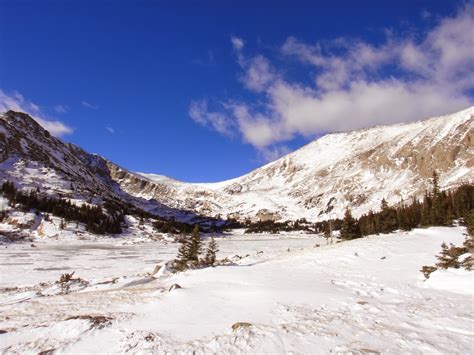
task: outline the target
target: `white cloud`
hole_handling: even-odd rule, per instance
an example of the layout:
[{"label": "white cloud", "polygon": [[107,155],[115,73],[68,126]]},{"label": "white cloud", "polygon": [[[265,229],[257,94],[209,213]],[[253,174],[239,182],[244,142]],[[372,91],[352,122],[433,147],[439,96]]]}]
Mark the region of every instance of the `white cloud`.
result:
[{"label": "white cloud", "polygon": [[82,101],[82,105],[87,108],[94,110],[98,110],[100,108],[99,105],[93,104],[90,103],[86,101]]},{"label": "white cloud", "polygon": [[60,136],[73,133],[73,129],[62,122],[57,120],[52,120],[45,118],[42,114],[39,106],[27,100],[19,93],[15,91],[10,95],[6,94],[3,90],[0,89],[0,111],[6,111],[10,110],[22,112],[29,114],[33,118],[42,126],[52,134],[56,136]]},{"label": "white cloud", "polygon": [[234,36],[231,36],[231,43],[234,49],[234,50],[238,51],[242,50],[245,44],[242,38]]},{"label": "white cloud", "polygon": [[422,11],[420,15],[422,19],[424,19],[425,20],[430,18],[431,17],[431,13],[425,9],[425,10]]},{"label": "white cloud", "polygon": [[246,61],[244,60],[241,61],[241,65],[245,71],[243,76],[242,81],[246,87],[250,90],[257,92],[261,92],[265,90],[269,84],[275,79],[276,75],[271,67],[270,62],[264,57],[259,55]]},{"label": "white cloud", "polygon": [[218,132],[224,135],[229,136],[233,136],[232,130],[233,122],[225,114],[218,112],[212,112],[208,110],[208,105],[207,101],[203,100],[204,101],[192,101],[190,105],[189,112],[189,116],[197,123],[203,126],[207,126],[211,127]]},{"label": "white cloud", "polygon": [[290,148],[284,145],[280,145],[280,146],[276,145],[278,146],[268,147],[263,148],[265,149],[261,149],[260,148],[259,153],[263,160],[267,162],[276,160],[285,155],[289,154],[292,150]]},{"label": "white cloud", "polygon": [[69,112],[69,107],[65,105],[57,105],[53,107],[55,108],[54,109],[57,113],[64,114],[68,112]]},{"label": "white cloud", "polygon": [[105,128],[109,133],[113,134],[115,133],[115,129],[114,128],[110,126],[106,126]]},{"label": "white cloud", "polygon": [[245,88],[256,94],[255,105],[229,99],[220,110],[209,112],[206,105],[202,106],[196,121],[222,132],[212,124],[217,116],[224,118],[226,127],[233,127],[240,132],[244,141],[253,145],[262,153],[298,135],[312,137],[322,132],[335,131],[347,131],[376,125],[410,121],[453,112],[473,104],[468,92],[474,90],[474,6],[470,4],[460,9],[453,17],[443,19],[425,35],[414,33],[402,38],[391,32],[387,32],[385,41],[377,45],[350,38],[340,38],[333,41],[311,44],[304,43],[290,36],[281,47],[281,53],[287,58],[294,59],[308,67],[308,73],[312,73],[312,84],[304,84],[292,81],[284,77],[285,70],[279,70],[265,57],[259,54],[248,58],[241,53],[243,40],[232,37],[233,48],[238,51],[237,60],[243,71],[241,80]]}]

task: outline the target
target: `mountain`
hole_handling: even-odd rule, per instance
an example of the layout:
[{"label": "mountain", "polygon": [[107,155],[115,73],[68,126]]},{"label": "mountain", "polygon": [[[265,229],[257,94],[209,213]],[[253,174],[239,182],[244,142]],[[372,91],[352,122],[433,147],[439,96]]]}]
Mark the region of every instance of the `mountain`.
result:
[{"label": "mountain", "polygon": [[161,216],[188,218],[199,215],[225,218],[294,219],[305,218],[312,221],[340,217],[348,206],[356,216],[378,208],[383,197],[391,204],[421,196],[429,186],[433,170],[440,174],[440,188],[450,188],[461,184],[474,182],[474,106],[457,113],[412,123],[377,127],[353,132],[329,134],[312,142],[298,150],[243,176],[225,182],[196,184],[182,182],[160,175],[131,172],[99,156],[87,153],[82,149],[53,137],[26,114],[10,111],[0,116],[0,177],[14,180],[22,186],[41,186],[55,193],[72,194],[71,187],[84,198],[110,198],[134,205]]},{"label": "mountain", "polygon": [[98,205],[108,202],[128,208],[148,211],[159,216],[170,216],[185,220],[194,220],[197,216],[191,211],[177,210],[162,204],[158,200],[149,201],[130,195],[122,190],[121,186],[112,178],[112,172],[120,169],[116,165],[96,154],[91,154],[72,144],[64,142],[52,135],[27,114],[19,112],[9,111],[0,115],[0,181],[8,180],[14,182],[19,188],[38,188],[42,191],[54,196],[68,199],[79,204],[83,202]]},{"label": "mountain", "polygon": [[449,188],[464,183],[474,183],[474,106],[457,113],[408,124],[376,127],[354,132],[329,134],[312,142],[298,150],[239,178],[217,183],[205,184],[190,184],[151,174],[135,174],[131,176],[121,172],[113,174],[113,178],[129,194],[147,199],[157,199],[169,206],[193,210],[200,214],[228,216],[241,218],[250,217],[282,219],[296,219],[321,220],[329,218],[341,217],[346,207],[350,207],[356,216],[378,208],[383,197],[391,204],[421,196],[429,186],[434,169],[439,173],[441,188]]}]

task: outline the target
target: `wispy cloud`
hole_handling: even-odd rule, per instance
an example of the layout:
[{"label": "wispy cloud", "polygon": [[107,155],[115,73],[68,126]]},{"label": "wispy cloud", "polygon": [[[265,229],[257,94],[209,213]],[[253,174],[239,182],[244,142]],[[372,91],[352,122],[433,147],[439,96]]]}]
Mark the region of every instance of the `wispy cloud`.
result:
[{"label": "wispy cloud", "polygon": [[235,36],[231,36],[231,43],[234,49],[238,51],[242,50],[245,44],[244,40],[242,38]]},{"label": "wispy cloud", "polygon": [[267,162],[276,160],[283,156],[287,155],[291,152],[290,148],[284,145],[276,145],[272,147],[266,147],[259,150],[259,154],[262,159]]},{"label": "wispy cloud", "polygon": [[115,134],[115,129],[109,125],[104,128],[110,133],[113,134]]},{"label": "wispy cloud", "polygon": [[100,108],[99,105],[93,104],[86,101],[82,101],[82,105],[87,108],[90,109],[94,110],[98,110]]},{"label": "wispy cloud", "polygon": [[64,114],[68,112],[69,112],[69,107],[65,105],[58,105],[54,106],[55,113],[56,112],[62,114]]},{"label": "wispy cloud", "polygon": [[[471,105],[473,99],[468,95],[474,88],[474,37],[471,32],[474,27],[474,7],[471,3],[459,9],[455,16],[443,18],[426,34],[415,33],[403,37],[392,31],[387,34],[384,42],[376,45],[362,40],[351,38],[341,38],[331,41],[307,43],[293,37],[287,38],[280,48],[279,54],[307,68],[313,84],[298,82],[285,77],[286,71],[274,66],[270,60],[261,54],[244,55],[244,41],[238,37],[231,37],[231,43],[242,71],[240,79],[244,86],[256,96],[252,104],[228,98],[214,110],[209,110],[207,101],[199,106],[199,114],[191,118],[224,134],[229,129],[239,132],[244,140],[263,152],[299,135],[309,137],[327,131],[347,131],[375,125],[409,121],[453,112]],[[192,102],[190,108],[196,108],[196,102]]]},{"label": "wispy cloud", "polygon": [[192,101],[189,108],[189,116],[197,123],[203,126],[211,127],[213,129],[222,134],[230,137],[233,135],[232,128],[234,126],[234,122],[228,117],[224,114],[219,112],[210,112],[208,109],[208,104],[206,100],[200,101]]},{"label": "wispy cloud", "polygon": [[34,103],[25,99],[19,92],[15,91],[9,94],[0,89],[0,111],[5,111],[12,110],[27,113],[52,134],[56,136],[61,136],[73,133],[73,129],[62,122],[58,120],[47,118],[44,115],[41,111],[40,107]]},{"label": "wispy cloud", "polygon": [[208,50],[205,56],[200,57],[193,60],[192,59],[192,64],[193,64],[205,67],[211,67],[215,65],[216,64],[216,60],[214,52],[212,50]]}]

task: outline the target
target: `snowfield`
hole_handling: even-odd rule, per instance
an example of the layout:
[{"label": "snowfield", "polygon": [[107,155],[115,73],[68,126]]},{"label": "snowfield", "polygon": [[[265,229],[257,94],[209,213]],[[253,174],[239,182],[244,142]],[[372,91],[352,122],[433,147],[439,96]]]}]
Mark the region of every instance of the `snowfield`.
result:
[{"label": "snowfield", "polygon": [[[443,241],[460,245],[463,241],[465,229],[460,227],[444,228],[439,227],[377,236],[328,245],[320,236],[300,234],[260,235],[245,235],[239,232],[217,238],[220,250],[218,258],[230,257],[235,265],[196,270],[160,277],[150,276],[156,265],[174,257],[178,245],[164,241],[147,241],[142,238],[103,238],[92,240],[35,238],[34,247],[29,243],[0,245],[0,351],[5,354],[36,354],[42,351],[52,351],[56,354],[177,353],[255,354],[386,353],[473,354],[474,316],[474,273],[461,270],[436,271],[427,282],[419,270],[424,265],[432,265]],[[81,280],[73,281],[68,294],[56,281],[64,273],[73,271]],[[169,291],[173,284],[183,287]]]}]

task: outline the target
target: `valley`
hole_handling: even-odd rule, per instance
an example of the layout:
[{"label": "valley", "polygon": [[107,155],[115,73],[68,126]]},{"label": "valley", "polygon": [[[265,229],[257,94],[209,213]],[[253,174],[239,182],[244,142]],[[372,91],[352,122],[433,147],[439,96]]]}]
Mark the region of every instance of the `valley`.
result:
[{"label": "valley", "polygon": [[[218,183],[190,184],[159,175],[131,172],[108,160],[52,136],[26,114],[10,111],[0,116],[1,179],[0,217],[0,352],[7,354],[179,353],[260,354],[353,353],[468,353],[472,350],[474,279],[472,270],[472,228],[473,222],[474,106],[457,113],[408,124],[377,127],[357,132],[329,134],[286,156],[241,177]],[[212,237],[217,244],[216,261],[206,264],[203,257]]]},{"label": "valley", "polygon": [[[330,245],[320,236],[299,234],[259,235],[246,235],[236,232],[217,238],[219,249],[218,258],[231,257],[232,264],[174,274],[150,275],[156,266],[176,253],[176,244],[130,238],[101,238],[97,240],[75,240],[67,236],[56,240],[36,240],[34,248],[27,244],[3,245],[0,250],[0,272],[2,276],[0,311],[0,352],[8,354],[38,353],[42,351],[53,351],[57,354],[68,353],[209,353],[232,354],[237,352],[266,354],[347,352],[358,353],[410,353],[418,351],[430,353],[469,353],[471,348],[473,311],[472,304],[473,279],[472,272],[451,269],[436,272],[426,282],[420,271],[422,265],[433,263],[442,242],[463,243],[464,227],[438,227],[376,236]],[[74,271],[84,284],[72,284],[67,294],[55,282],[61,274]],[[447,289],[455,285],[463,285],[460,289]],[[169,290],[176,283],[182,288]]]}]

